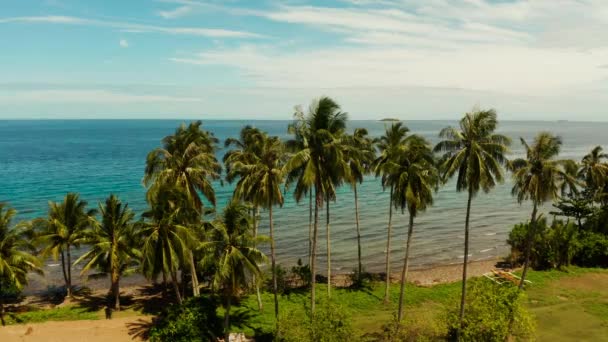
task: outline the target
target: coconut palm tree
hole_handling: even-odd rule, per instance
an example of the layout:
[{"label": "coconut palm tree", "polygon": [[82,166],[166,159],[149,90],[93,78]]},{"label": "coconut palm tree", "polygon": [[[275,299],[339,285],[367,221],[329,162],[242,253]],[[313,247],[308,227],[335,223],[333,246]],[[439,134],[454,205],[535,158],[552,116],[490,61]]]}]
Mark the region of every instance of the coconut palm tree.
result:
[{"label": "coconut palm tree", "polygon": [[[268,210],[271,254],[271,266],[275,311],[275,317],[278,321],[279,308],[276,272],[275,241],[273,215],[273,207],[277,205],[282,206],[284,201],[281,189],[284,179],[284,168],[286,157],[284,145],[278,137],[269,137],[264,133],[258,133],[256,147],[251,153],[232,153],[225,161],[230,165],[230,171],[241,176],[235,187],[234,194],[235,198],[249,201],[257,207],[261,207]],[[256,236],[254,226],[254,237]]]},{"label": "coconut palm tree", "polygon": [[514,183],[512,194],[517,197],[518,203],[528,200],[532,201],[532,210],[525,251],[525,260],[519,287],[522,288],[528,271],[533,234],[536,223],[538,207],[544,203],[555,199],[568,190],[575,192],[578,184],[576,178],[576,163],[571,160],[557,160],[562,143],[562,139],[547,132],[541,132],[535,138],[531,146],[521,137],[521,142],[526,152],[526,157],[513,160],[510,164]]},{"label": "coconut palm tree", "polygon": [[[244,164],[249,165],[254,164],[262,152],[260,150],[261,145],[260,140],[265,137],[260,130],[254,127],[247,125],[241,129],[239,139],[230,138],[226,139],[224,144],[226,148],[233,147],[224,156],[223,160],[226,171],[226,179],[229,184],[237,179],[241,179],[250,175],[251,168],[235,167],[238,163],[239,166]],[[256,237],[258,230],[260,213],[259,215],[260,206],[253,204],[252,217],[254,229],[254,237]],[[258,305],[258,308],[261,312],[263,305],[258,282],[254,275],[252,279],[255,288]],[[246,202],[252,203],[252,198],[239,198]]]},{"label": "coconut palm tree", "polygon": [[396,181],[394,187],[394,195],[395,205],[399,206],[403,212],[407,208],[409,215],[409,222],[404,261],[401,277],[401,284],[398,311],[398,321],[401,322],[403,315],[403,305],[405,286],[407,282],[407,277],[409,266],[409,256],[414,227],[414,221],[419,213],[425,211],[427,207],[433,204],[433,192],[437,190],[439,177],[435,164],[434,156],[429,143],[423,137],[412,135],[397,158],[400,166],[396,173]]},{"label": "coconut palm tree", "polygon": [[[176,188],[186,195],[189,202],[202,216],[204,212],[203,203],[198,193],[200,192],[214,208],[216,204],[215,192],[212,184],[212,180],[218,180],[221,167],[215,155],[218,139],[214,137],[213,133],[203,130],[201,121],[191,122],[188,126],[184,124],[177,128],[174,134],[166,137],[162,141],[163,147],[155,149],[148,154],[143,182],[148,189],[147,200],[154,200],[157,193],[167,186]],[[195,296],[199,294],[198,280],[193,255],[187,258],[191,260],[189,267],[193,279],[192,284],[193,292]],[[176,222],[183,225],[187,222]]]},{"label": "coconut palm tree", "polygon": [[189,263],[195,271],[191,256],[199,241],[196,230],[189,226],[184,226],[181,222],[190,222],[183,217],[189,215],[189,196],[179,189],[172,187],[162,187],[155,192],[155,198],[148,198],[150,209],[141,216],[146,220],[141,227],[140,234],[142,238],[142,272],[149,278],[154,278],[161,272],[164,280],[169,275],[175,291],[177,302],[181,304],[182,298],[177,279],[177,272],[182,265]]},{"label": "coconut palm tree", "polygon": [[361,281],[363,271],[362,264],[361,237],[359,218],[358,196],[357,185],[362,183],[365,175],[369,173],[373,162],[375,158],[375,149],[373,140],[368,135],[368,131],[363,128],[356,128],[352,136],[347,136],[346,147],[347,145],[346,157],[350,170],[350,178],[346,179],[353,189],[355,206],[355,223],[357,240],[358,262],[358,271],[359,281]]},{"label": "coconut palm tree", "polygon": [[[326,227],[328,278],[328,295],[331,295],[331,248],[329,208],[328,200],[335,200],[335,188],[348,178],[349,170],[347,162],[344,156],[343,135],[348,115],[340,110],[339,104],[327,97],[323,97],[318,100],[313,101],[306,116],[296,114],[296,125],[303,125],[304,129],[294,132],[296,141],[289,142],[288,145],[298,145],[305,147],[292,155],[285,168],[287,172],[302,172],[295,188],[314,188],[315,194],[315,209],[312,239],[311,276],[311,311],[314,312],[315,306],[316,264],[316,249],[318,230],[319,210],[326,202]],[[302,122],[297,122],[298,117],[302,118]]]},{"label": "coconut palm tree", "polygon": [[[295,183],[294,196],[296,203],[300,203],[303,198],[307,195],[309,200],[309,213],[308,236],[308,266],[312,264],[313,216],[313,186],[303,178],[307,164],[303,163],[301,166],[289,171],[286,177],[286,191],[288,187]],[[295,137],[285,142],[286,150],[292,155],[309,147],[308,140],[310,134],[307,127],[305,114],[300,106],[295,106],[294,121],[288,125],[288,133]]]},{"label": "coconut palm tree", "polygon": [[459,318],[461,328],[463,322],[466,293],[467,270],[469,251],[469,224],[472,200],[481,190],[487,193],[499,182],[503,182],[503,171],[502,166],[507,163],[506,155],[510,144],[510,139],[503,135],[494,133],[498,124],[496,110],[482,110],[476,109],[466,115],[459,121],[459,128],[449,127],[442,129],[439,136],[443,140],[435,146],[434,151],[443,153],[440,167],[442,178],[447,179],[457,175],[456,188],[457,192],[467,191],[467,202],[465,224],[465,236],[461,301]]},{"label": "coconut palm tree", "polygon": [[215,270],[212,282],[212,286],[223,291],[226,306],[224,322],[226,336],[224,341],[229,341],[230,313],[232,297],[237,295],[240,287],[246,285],[248,277],[253,275],[260,276],[261,272],[258,265],[266,260],[263,253],[254,247],[256,242],[253,236],[253,224],[246,205],[233,201],[224,209],[223,216],[205,224],[206,230],[206,238],[201,247],[205,253],[202,261],[203,267],[213,268]]},{"label": "coconut palm tree", "polygon": [[601,194],[608,184],[608,154],[603,152],[603,148],[600,146],[595,146],[590,152],[590,153],[584,156],[581,162],[581,166],[578,172],[578,178],[585,182],[586,189],[591,192],[590,195],[595,199],[601,199]]},{"label": "coconut palm tree", "polygon": [[394,187],[398,177],[397,171],[400,169],[400,162],[399,157],[409,138],[408,134],[409,130],[402,122],[393,123],[385,129],[385,134],[380,137],[377,144],[380,154],[373,163],[373,169],[376,177],[381,176],[381,182],[384,189],[389,188],[389,211],[387,231],[387,240],[385,262],[385,275],[386,273],[384,303],[390,303],[390,287],[391,263],[390,259],[391,249],[392,225],[392,211],[395,204],[394,197]]},{"label": "coconut palm tree", "polygon": [[0,320],[3,326],[5,325],[4,312],[4,290],[11,288],[15,288],[21,290],[28,282],[27,274],[30,272],[36,272],[42,275],[41,265],[41,261],[33,254],[35,249],[31,242],[31,237],[27,228],[23,225],[12,226],[11,223],[16,214],[15,210],[9,207],[4,203],[0,203]]},{"label": "coconut palm tree", "polygon": [[72,249],[77,248],[86,241],[87,232],[95,223],[95,218],[96,210],[86,208],[87,202],[80,199],[78,194],[74,193],[68,193],[65,197],[63,202],[49,202],[48,218],[41,218],[34,221],[34,225],[37,230],[36,243],[42,247],[41,254],[44,257],[52,256],[56,260],[61,256],[61,264],[68,299],[72,296]]},{"label": "coconut palm tree", "polygon": [[95,268],[99,272],[92,275],[93,278],[110,275],[111,284],[109,293],[114,299],[114,310],[120,310],[120,278],[136,272],[137,261],[141,256],[138,242],[133,223],[134,213],[129,209],[127,204],[123,205],[116,195],[112,195],[105,200],[105,205],[99,204],[99,211],[101,215],[101,222],[93,227],[86,241],[92,248],[76,260],[75,264],[87,261],[80,274],[84,274]]}]

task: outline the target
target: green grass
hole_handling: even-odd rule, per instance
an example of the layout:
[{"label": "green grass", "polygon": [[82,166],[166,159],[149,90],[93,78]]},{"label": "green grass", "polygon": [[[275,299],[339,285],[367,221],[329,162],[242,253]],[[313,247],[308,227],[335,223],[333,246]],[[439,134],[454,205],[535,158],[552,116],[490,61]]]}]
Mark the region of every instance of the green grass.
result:
[{"label": "green grass", "polygon": [[[528,278],[533,284],[527,285],[528,307],[537,320],[537,341],[608,341],[608,269],[601,269],[570,267],[563,271],[554,270],[546,271],[531,271]],[[397,309],[397,303],[399,295],[399,284],[394,284],[390,289],[391,303],[383,304],[384,283],[372,283],[369,288],[360,290],[332,289],[332,302],[339,305],[352,319],[352,324],[358,335],[379,332],[384,324],[390,322]],[[447,308],[458,303],[461,284],[458,282],[427,287],[407,286],[405,298],[406,316],[413,321],[432,321],[440,325]],[[232,320],[234,330],[244,332],[249,335],[273,331],[275,326],[273,297],[271,293],[265,291],[262,295],[264,309],[259,313],[255,295],[246,296],[232,308]],[[70,320],[90,320],[103,318],[103,311],[91,311],[81,306],[73,305],[54,309],[30,311],[16,315],[18,322],[13,318],[8,319],[9,324]],[[309,308],[309,292],[294,292],[280,296],[280,309],[282,313],[294,312],[304,318]],[[327,286],[320,283],[317,287],[317,296],[319,303],[327,300]],[[116,313],[119,317],[143,315],[139,310],[132,308]],[[218,314],[224,315],[220,308]]]},{"label": "green grass", "polygon": [[101,313],[96,311],[91,311],[86,308],[71,305],[63,307],[50,309],[37,309],[13,315],[7,315],[7,324],[16,324],[37,323],[49,321],[63,321],[86,320],[96,320],[101,318]]}]

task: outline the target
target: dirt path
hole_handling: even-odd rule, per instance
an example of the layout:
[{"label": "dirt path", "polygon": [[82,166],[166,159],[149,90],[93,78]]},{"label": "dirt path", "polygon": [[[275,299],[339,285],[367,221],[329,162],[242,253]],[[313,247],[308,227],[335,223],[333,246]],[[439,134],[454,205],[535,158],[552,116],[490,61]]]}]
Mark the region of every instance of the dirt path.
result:
[{"label": "dirt path", "polygon": [[69,342],[104,342],[108,341],[117,342],[123,342],[142,341],[136,337],[135,339],[129,334],[130,328],[134,328],[141,323],[149,322],[149,318],[128,317],[126,318],[118,318],[110,320],[59,321],[31,324],[17,325],[0,327],[0,341],[4,342],[23,341]]}]

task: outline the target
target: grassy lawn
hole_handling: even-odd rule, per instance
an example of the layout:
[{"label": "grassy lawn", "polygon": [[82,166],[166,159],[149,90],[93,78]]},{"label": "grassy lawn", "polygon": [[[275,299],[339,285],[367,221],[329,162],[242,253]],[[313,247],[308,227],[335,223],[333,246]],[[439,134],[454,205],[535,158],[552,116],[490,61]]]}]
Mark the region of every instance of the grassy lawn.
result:
[{"label": "grassy lawn", "polygon": [[[537,320],[537,341],[608,341],[608,269],[590,269],[573,267],[563,271],[530,271],[529,278],[533,283],[527,286],[528,307]],[[332,289],[332,301],[340,306],[352,318],[352,322],[357,334],[361,336],[380,331],[383,325],[391,320],[396,311],[399,294],[399,284],[394,284],[391,288],[391,302],[387,304],[382,303],[384,283],[372,283],[370,287],[362,290]],[[418,287],[410,284],[406,290],[406,316],[417,322],[433,322],[440,323],[448,307],[457,305],[460,292],[460,282],[429,287]],[[262,296],[264,308],[262,312],[258,312],[256,296],[252,295],[244,298],[232,310],[233,331],[243,331],[249,335],[272,331],[274,326],[273,295],[265,291]],[[9,323],[28,323],[55,320],[77,320],[104,319],[103,310],[92,310],[80,305],[73,305],[54,309],[33,311],[17,314],[18,321],[9,317]],[[307,292],[294,291],[279,297],[281,313],[293,312],[304,318],[309,307],[309,297]],[[134,306],[123,311],[114,313],[114,317],[143,316],[141,307]],[[325,285],[319,284],[317,294],[320,302],[327,300],[327,289]]]}]

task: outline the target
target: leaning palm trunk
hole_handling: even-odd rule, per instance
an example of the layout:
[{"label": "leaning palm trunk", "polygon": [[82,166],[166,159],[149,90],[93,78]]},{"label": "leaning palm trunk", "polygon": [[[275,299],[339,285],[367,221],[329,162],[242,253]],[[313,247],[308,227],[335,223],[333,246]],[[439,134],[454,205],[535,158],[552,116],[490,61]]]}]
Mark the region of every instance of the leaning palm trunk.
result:
[{"label": "leaning palm trunk", "polygon": [[177,279],[177,275],[175,270],[171,268],[170,272],[171,278],[174,288],[176,296],[177,301],[178,305],[182,303],[182,299],[180,291],[179,286]]},{"label": "leaning palm trunk", "polygon": [[[253,283],[254,283],[258,305],[258,310],[261,311],[263,310],[263,305],[261,297],[259,285],[255,275],[253,275],[252,278]],[[259,223],[258,219],[259,215],[259,208],[257,205],[254,210],[253,216],[254,236],[254,241],[257,239],[257,235],[258,231]],[[256,247],[256,244],[254,243],[254,247]]]},{"label": "leaning palm trunk", "polygon": [[331,249],[330,226],[330,210],[329,199],[327,199],[326,206],[326,234],[327,256],[327,289],[328,299],[331,298],[331,285],[332,287],[331,278]]},{"label": "leaning palm trunk", "polygon": [[193,296],[195,296],[195,297],[200,295],[200,291],[198,279],[194,259],[193,252],[191,249],[189,252],[189,256],[191,279],[193,292]]},{"label": "leaning palm trunk", "polygon": [[274,303],[275,313],[275,318],[278,323],[279,310],[278,295],[278,290],[276,272],[275,244],[274,235],[273,219],[272,210],[272,206],[270,203],[269,210],[269,229],[270,233],[271,255],[272,278],[273,284]]},{"label": "leaning palm trunk", "polygon": [[391,279],[390,274],[390,256],[391,246],[392,224],[392,213],[393,201],[392,203],[393,195],[393,186],[392,184],[390,189],[389,206],[389,216],[387,238],[386,255],[385,264],[386,262],[386,267],[385,271],[386,277],[385,293],[384,302],[387,303],[390,301],[390,283]]},{"label": "leaning palm trunk", "polygon": [[311,253],[311,311],[314,315],[316,301],[315,297],[316,281],[316,270],[315,266],[316,262],[316,250],[318,230],[319,212],[318,212],[323,200],[322,195],[316,188],[315,190],[315,199],[314,218],[313,233]]},{"label": "leaning palm trunk", "polygon": [[414,216],[410,214],[409,221],[409,225],[405,253],[404,264],[401,276],[401,284],[399,301],[398,312],[398,322],[401,322],[403,318],[403,310],[404,294],[407,281],[408,270],[409,266],[409,256],[411,241],[413,234]]},{"label": "leaning palm trunk", "polygon": [[63,250],[61,252],[61,264],[64,281],[66,288],[66,292],[67,290],[68,279],[67,274],[66,267],[65,254]]},{"label": "leaning palm trunk", "polygon": [[358,258],[358,275],[359,279],[357,280],[361,281],[362,279],[362,264],[361,241],[361,237],[359,221],[358,199],[356,182],[353,186],[354,193],[355,207],[356,232],[357,236]]},{"label": "leaning palm trunk", "polygon": [[518,288],[521,290],[523,287],[525,280],[529,267],[531,251],[532,246],[534,237],[534,231],[536,230],[536,226],[537,204],[534,200],[533,207],[533,212],[532,210],[530,225],[528,229],[525,252],[525,260],[521,278]]},{"label": "leaning palm trunk", "polygon": [[467,275],[468,259],[469,243],[469,230],[470,212],[473,193],[470,189],[468,195],[467,208],[465,222],[465,235],[464,258],[463,264],[462,287],[461,298],[459,318],[459,329],[457,334],[459,341],[461,338],[461,334],[463,326],[464,321],[465,307],[466,291]]}]

